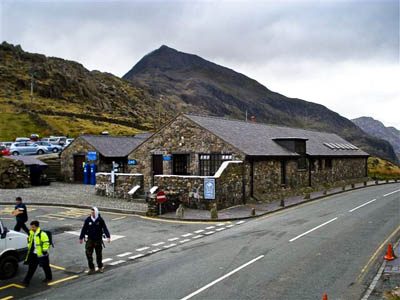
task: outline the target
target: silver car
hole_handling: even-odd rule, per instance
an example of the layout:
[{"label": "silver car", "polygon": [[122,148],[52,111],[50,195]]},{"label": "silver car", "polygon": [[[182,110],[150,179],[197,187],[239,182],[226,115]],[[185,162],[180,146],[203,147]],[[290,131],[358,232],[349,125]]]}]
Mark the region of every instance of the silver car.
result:
[{"label": "silver car", "polygon": [[31,155],[29,154],[36,155],[40,155],[49,152],[48,148],[44,146],[40,146],[36,144],[29,142],[22,142],[18,143],[13,143],[11,146],[9,151],[10,151],[12,155]]}]

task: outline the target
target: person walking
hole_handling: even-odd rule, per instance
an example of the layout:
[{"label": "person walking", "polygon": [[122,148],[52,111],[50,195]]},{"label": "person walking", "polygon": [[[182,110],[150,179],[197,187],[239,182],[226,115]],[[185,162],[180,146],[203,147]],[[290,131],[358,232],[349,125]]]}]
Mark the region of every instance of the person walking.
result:
[{"label": "person walking", "polygon": [[22,202],[22,198],[17,196],[16,200],[16,204],[14,209],[13,214],[16,218],[16,224],[14,228],[14,231],[18,231],[19,232],[22,228],[29,236],[29,230],[25,224],[28,220],[28,217],[26,205]]},{"label": "person walking", "polygon": [[22,283],[24,286],[29,286],[31,278],[32,278],[39,264],[43,269],[46,277],[42,282],[46,283],[52,280],[52,272],[50,267],[49,258],[49,253],[50,243],[49,238],[46,232],[42,231],[39,226],[39,221],[34,220],[30,223],[31,227],[30,233],[28,239],[28,252],[25,261],[28,265],[28,271]]},{"label": "person walking", "polygon": [[102,238],[104,232],[105,236],[106,234],[107,242],[110,243],[110,234],[107,228],[106,224],[104,220],[100,215],[98,211],[97,207],[93,207],[90,214],[84,222],[80,235],[79,241],[82,245],[85,236],[87,236],[87,240],[85,246],[89,269],[88,271],[88,275],[91,275],[95,273],[95,267],[93,261],[93,252],[96,251],[96,260],[100,273],[104,273],[104,269],[102,261],[102,249],[104,244]]}]

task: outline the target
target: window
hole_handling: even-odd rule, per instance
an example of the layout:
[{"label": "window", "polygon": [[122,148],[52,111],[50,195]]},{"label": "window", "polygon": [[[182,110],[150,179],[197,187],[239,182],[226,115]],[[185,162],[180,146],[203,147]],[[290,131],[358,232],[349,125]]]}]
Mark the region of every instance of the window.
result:
[{"label": "window", "polygon": [[332,159],[325,159],[325,168],[328,169],[332,169]]},{"label": "window", "polygon": [[281,163],[281,183],[282,185],[286,185],[286,161],[282,160]]},{"label": "window", "polygon": [[199,154],[199,164],[200,176],[213,176],[217,171],[221,165],[223,161],[227,161],[232,160],[232,154]]},{"label": "window", "polygon": [[301,156],[298,160],[298,169],[301,170],[306,170],[307,168],[307,160],[305,156],[306,155],[301,155]]},{"label": "window", "polygon": [[315,171],[315,160],[314,159],[310,159],[310,163],[309,161],[310,165],[310,167],[311,171]]},{"label": "window", "polygon": [[173,174],[176,175],[190,175],[189,169],[190,163],[190,155],[188,154],[174,154],[173,157]]}]

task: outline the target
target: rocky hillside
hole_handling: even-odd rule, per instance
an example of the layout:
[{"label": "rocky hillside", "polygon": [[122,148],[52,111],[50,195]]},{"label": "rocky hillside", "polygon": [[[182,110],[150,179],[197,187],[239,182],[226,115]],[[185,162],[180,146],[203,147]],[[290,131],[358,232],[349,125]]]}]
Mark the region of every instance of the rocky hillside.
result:
[{"label": "rocky hillside", "polygon": [[294,98],[289,98],[268,89],[256,81],[232,70],[218,65],[203,59],[199,56],[183,53],[166,46],[163,46],[143,57],[123,78],[131,81],[134,87],[148,91],[147,96],[152,98],[154,102],[159,103],[168,110],[173,109],[189,112],[198,112],[244,119],[246,109],[249,115],[254,115],[258,121],[282,125],[316,129],[336,133],[373,155],[382,157],[398,163],[397,158],[390,144],[387,142],[364,133],[360,128],[347,119],[321,105]]},{"label": "rocky hillside", "polygon": [[393,147],[400,160],[400,131],[394,127],[387,127],[381,122],[370,117],[362,117],[351,120],[364,131],[370,135],[383,139],[389,142]]},{"label": "rocky hillside", "polygon": [[[16,46],[3,42],[0,47],[0,140],[7,140],[12,139],[16,136],[27,135],[31,133],[52,134],[59,134],[75,136],[82,132],[89,133],[98,133],[105,130],[115,134],[133,134],[138,131],[151,129],[154,125],[153,121],[155,114],[149,98],[145,97],[143,91],[134,88],[127,82],[111,74],[97,71],[89,71],[80,64],[72,61],[25,52],[20,46]],[[31,79],[31,73],[34,80],[32,102],[30,97]]]}]

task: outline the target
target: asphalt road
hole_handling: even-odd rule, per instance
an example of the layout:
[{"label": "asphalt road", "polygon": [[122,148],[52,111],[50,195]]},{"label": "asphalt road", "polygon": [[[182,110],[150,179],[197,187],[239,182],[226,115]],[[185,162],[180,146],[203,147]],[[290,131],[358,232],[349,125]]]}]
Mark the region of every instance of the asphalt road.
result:
[{"label": "asphalt road", "polygon": [[[400,183],[367,188],[330,197],[240,224],[217,224],[213,225],[195,224],[163,223],[137,217],[127,220],[105,215],[114,233],[125,237],[114,241],[105,249],[106,257],[112,257],[115,263],[117,253],[133,252],[121,258],[124,262],[113,265],[107,265],[105,273],[89,276],[77,272],[77,277],[43,289],[44,291],[34,296],[37,286],[23,290],[12,289],[16,298],[29,294],[29,299],[77,299],[83,297],[87,299],[321,299],[324,292],[328,293],[330,299],[360,299],[374,275],[376,265],[373,260],[377,250],[389,236],[393,239],[400,228]],[[76,237],[68,233],[57,234],[57,243],[52,255],[52,262],[72,269],[84,266],[83,249],[76,245]],[[129,259],[143,252],[146,256]],[[69,274],[63,271],[64,278]],[[154,246],[161,242],[166,244]],[[153,253],[156,248],[161,250]],[[61,241],[62,247],[57,246]]]}]

